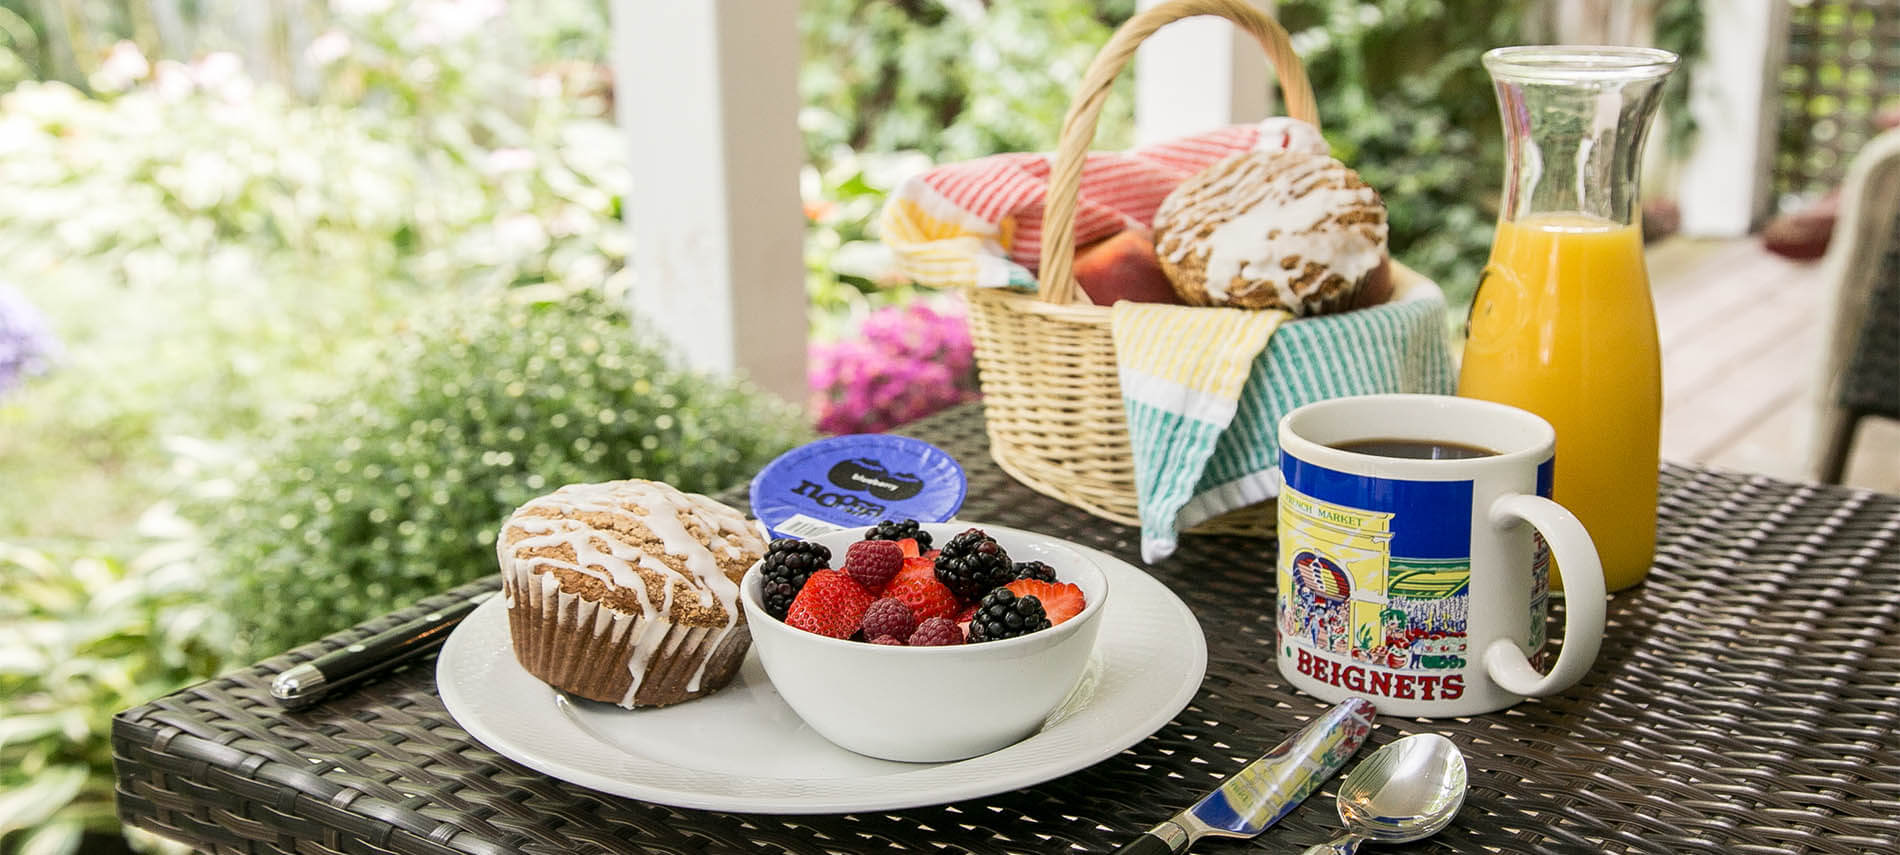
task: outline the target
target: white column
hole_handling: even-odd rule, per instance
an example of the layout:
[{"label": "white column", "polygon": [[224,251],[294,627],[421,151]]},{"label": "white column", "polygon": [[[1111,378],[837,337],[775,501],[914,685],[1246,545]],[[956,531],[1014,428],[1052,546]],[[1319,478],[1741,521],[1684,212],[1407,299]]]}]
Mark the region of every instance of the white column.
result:
[{"label": "white column", "polygon": [[696,368],[723,374],[740,374],[789,400],[804,401],[806,309],[802,253],[804,224],[797,184],[804,153],[797,121],[800,46],[796,24],[797,0],[612,0],[616,112],[631,149],[632,186],[624,208],[633,236],[634,308]]},{"label": "white column", "polygon": [[[1257,121],[1268,116],[1271,74],[1262,50],[1251,37],[1222,18],[1202,17],[1170,24],[1143,42],[1134,57],[1136,144],[1145,144],[1237,123]],[[1138,0],[1138,10],[1158,5],[1163,0]],[[1249,0],[1264,10],[1271,11],[1271,0]]]},{"label": "white column", "polygon": [[1745,235],[1772,211],[1771,171],[1778,114],[1778,80],[1786,48],[1786,3],[1755,0],[1703,0],[1704,55],[1695,74],[1689,107],[1698,127],[1689,159],[1682,165],[1678,187],[1683,233],[1690,235],[1732,237]]}]

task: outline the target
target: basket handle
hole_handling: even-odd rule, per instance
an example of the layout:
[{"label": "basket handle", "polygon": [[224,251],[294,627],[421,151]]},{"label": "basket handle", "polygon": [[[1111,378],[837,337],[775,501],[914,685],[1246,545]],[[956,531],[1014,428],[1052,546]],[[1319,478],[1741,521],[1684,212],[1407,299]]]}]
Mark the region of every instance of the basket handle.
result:
[{"label": "basket handle", "polygon": [[1319,126],[1315,97],[1301,62],[1292,49],[1286,31],[1272,18],[1244,0],[1171,0],[1134,15],[1121,26],[1093,60],[1064,120],[1049,180],[1040,251],[1038,298],[1054,305],[1066,305],[1074,302],[1080,289],[1073,275],[1075,248],[1074,225],[1083,166],[1111,86],[1142,41],[1168,23],[1206,14],[1225,18],[1254,37],[1265,52],[1279,80],[1288,116]]}]

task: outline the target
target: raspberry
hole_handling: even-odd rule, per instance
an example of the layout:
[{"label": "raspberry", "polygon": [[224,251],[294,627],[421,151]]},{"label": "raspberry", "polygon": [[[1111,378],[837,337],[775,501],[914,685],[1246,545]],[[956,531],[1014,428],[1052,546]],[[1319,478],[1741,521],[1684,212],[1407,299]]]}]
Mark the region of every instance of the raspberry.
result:
[{"label": "raspberry", "polygon": [[1013,569],[1013,579],[1034,579],[1052,583],[1056,581],[1056,576],[1053,568],[1041,561],[1015,562]]},{"label": "raspberry", "polygon": [[868,592],[875,594],[881,591],[901,569],[904,559],[900,549],[896,544],[885,541],[862,541],[850,545],[840,570],[850,576]]},{"label": "raspberry", "polygon": [[820,570],[812,574],[791,604],[785,621],[788,625],[814,633],[840,639],[847,638],[856,631],[872,599],[850,576],[835,570]]},{"label": "raspberry", "polygon": [[963,632],[954,621],[944,617],[932,617],[921,622],[910,637],[909,646],[938,646],[962,644],[964,640]]},{"label": "raspberry", "polygon": [[822,544],[782,537],[770,543],[761,565],[761,592],[765,610],[774,617],[783,620],[793,600],[813,572],[827,567],[831,559],[830,550]]},{"label": "raspberry", "polygon": [[1014,567],[1007,553],[995,540],[979,529],[971,528],[951,538],[942,548],[935,565],[937,577],[964,603],[982,599],[986,592],[1011,580]]},{"label": "raspberry", "polygon": [[971,643],[1001,640],[1016,637],[1049,628],[1051,624],[1039,600],[1034,596],[1018,597],[1007,588],[997,588],[984,596],[971,623],[969,637]]},{"label": "raspberry", "polygon": [[905,642],[895,637],[886,635],[874,639],[869,643],[881,645],[900,646],[905,646]]},{"label": "raspberry", "polygon": [[884,596],[900,600],[911,609],[914,615],[921,620],[942,616],[946,617],[955,614],[959,606],[954,594],[933,576],[928,577],[918,576],[892,583],[884,592]]},{"label": "raspberry", "polygon": [[1073,617],[1086,607],[1086,598],[1079,587],[1070,583],[1054,583],[1033,579],[1019,579],[1003,586],[1018,597],[1034,597],[1040,601],[1046,614],[1052,625],[1058,625]]},{"label": "raspberry", "polygon": [[893,597],[886,597],[875,601],[867,608],[861,621],[861,627],[865,638],[872,639],[888,636],[901,641],[910,637],[917,624],[917,616],[904,601]]},{"label": "raspberry", "polygon": [[921,530],[919,522],[913,519],[880,521],[867,532],[864,539],[869,540],[899,541],[906,539],[914,539],[922,550],[929,550],[933,539],[928,532]]}]

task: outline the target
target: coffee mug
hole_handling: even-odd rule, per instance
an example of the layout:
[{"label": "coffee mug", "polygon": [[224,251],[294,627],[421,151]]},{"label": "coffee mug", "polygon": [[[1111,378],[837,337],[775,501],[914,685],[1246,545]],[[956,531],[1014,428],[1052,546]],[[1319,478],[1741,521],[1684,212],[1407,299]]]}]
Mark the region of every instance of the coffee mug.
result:
[{"label": "coffee mug", "polygon": [[[1597,656],[1605,620],[1605,586],[1596,549],[1575,516],[1549,499],[1556,436],[1549,423],[1532,413],[1499,403],[1448,396],[1393,394],[1324,400],[1286,414],[1278,426],[1283,487],[1278,497],[1278,655],[1280,673],[1297,688],[1331,703],[1356,695],[1372,699],[1382,713],[1413,717],[1466,716],[1501,710],[1527,697],[1553,694],[1578,682]],[[1544,647],[1550,554],[1563,567],[1567,606],[1562,650],[1548,674],[1538,673]]]}]

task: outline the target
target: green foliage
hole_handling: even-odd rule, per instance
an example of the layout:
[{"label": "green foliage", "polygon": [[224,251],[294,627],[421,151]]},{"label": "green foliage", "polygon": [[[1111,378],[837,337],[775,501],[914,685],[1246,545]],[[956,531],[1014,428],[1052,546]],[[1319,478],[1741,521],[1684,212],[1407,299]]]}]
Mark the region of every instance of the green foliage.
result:
[{"label": "green foliage", "polygon": [[[1445,286],[1454,303],[1468,298],[1490,244],[1502,148],[1491,85],[1477,58],[1488,48],[1522,41],[1521,24],[1533,0],[1284,0],[1275,12],[1293,35],[1320,102],[1323,126],[1337,153],[1380,189],[1390,209],[1393,254]],[[814,163],[846,162],[833,152],[915,149],[942,163],[1004,151],[1050,150],[1082,70],[1117,25],[1132,12],[1132,4],[998,2],[986,4],[821,0],[808,5],[802,23],[808,58],[801,80],[807,106],[802,118]],[[868,294],[874,278],[842,271],[818,257],[810,289],[820,303],[855,303],[840,286]],[[1097,148],[1126,147],[1131,108],[1124,78],[1107,108]],[[851,185],[826,182],[825,188],[851,192]]]},{"label": "green foliage", "polygon": [[811,314],[811,333],[816,342],[845,336],[874,309],[910,303],[927,291],[897,275],[889,249],[877,239],[873,226],[889,193],[905,178],[930,167],[930,158],[917,152],[860,153],[841,146],[832,153],[824,167],[807,166],[801,176],[808,220],[805,244],[806,288]]},{"label": "green foliage", "polygon": [[[190,438],[245,444],[305,402],[349,382],[331,368],[401,325],[416,303],[439,294],[552,282],[567,287],[593,286],[620,273],[629,247],[617,213],[628,180],[619,132],[606,120],[598,68],[585,64],[535,65],[561,53],[571,26],[518,9],[506,19],[465,21],[454,31],[427,28],[407,3],[368,17],[342,16],[322,38],[320,94],[310,102],[253,79],[227,54],[190,63],[149,62],[126,46],[97,75],[99,98],[60,84],[25,83],[0,99],[0,275],[50,316],[69,348],[56,373],[0,406],[0,464],[12,489],[0,492],[0,538],[113,537],[172,481],[166,444]],[[99,512],[50,518],[31,511],[47,505],[89,507]],[[534,34],[548,44],[530,50],[518,44]]]},{"label": "green foliage", "polygon": [[[1547,4],[1533,0],[1281,0],[1275,13],[1291,33],[1317,93],[1324,130],[1336,153],[1381,192],[1390,212],[1392,254],[1442,285],[1454,307],[1468,303],[1489,250],[1503,170],[1503,141],[1492,84],[1479,59],[1486,49],[1540,39],[1525,33],[1530,13]],[[1657,0],[1656,43],[1684,57],[1664,96],[1671,145],[1685,148],[1694,135],[1686,104],[1692,62],[1701,55],[1701,14],[1698,0]]]},{"label": "green foliage", "polygon": [[271,654],[495,570],[493,543],[499,523],[516,505],[563,484],[640,477],[666,481],[686,490],[708,492],[741,483],[777,454],[807,437],[794,412],[754,392],[671,367],[615,302],[585,293],[569,296],[523,291],[501,302],[485,301],[447,311],[397,339],[362,365],[349,392],[318,403],[286,429],[258,465],[200,503],[208,538],[233,586],[228,608],[243,619],[246,646],[253,655]]},{"label": "green foliage", "polygon": [[105,554],[63,558],[0,543],[0,583],[9,593],[0,599],[0,852],[72,853],[85,833],[117,830],[109,731],[112,714],[183,687],[222,667],[232,638],[229,617],[207,599],[204,569],[191,561],[195,548],[189,541],[169,538],[149,545],[129,561]]},{"label": "green foliage", "polygon": [[[799,78],[805,108],[801,116],[810,158],[823,166],[840,145],[856,151],[920,150],[938,161],[963,160],[999,152],[1052,150],[1070,99],[1095,53],[1132,9],[1131,0],[998,0],[980,3],[938,0],[804,0],[799,21],[807,58]],[[1132,75],[1124,74],[1112,93],[1096,143],[1101,148],[1126,148],[1132,128]]]},{"label": "green foliage", "polygon": [[[901,180],[932,165],[1004,152],[1053,150],[1070,99],[1097,50],[1133,11],[1133,0],[993,0],[979,3],[947,0],[805,0],[799,21],[806,56],[799,75],[804,107],[800,115],[810,162],[803,185],[809,224],[806,243],[807,283],[814,338],[821,341],[847,336],[874,309],[911,302],[921,291],[891,276],[889,256],[871,227],[887,193]],[[1126,148],[1132,136],[1132,74],[1125,71],[1112,90],[1095,142],[1097,148]]]},{"label": "green foliage", "polygon": [[1277,11],[1305,63],[1319,101],[1323,128],[1337,155],[1379,190],[1389,210],[1392,255],[1440,283],[1455,306],[1468,301],[1487,253],[1495,224],[1495,200],[1502,177],[1502,139],[1491,82],[1478,59],[1488,48],[1522,42],[1521,24],[1532,0],[1381,0],[1283,0]]},{"label": "green foliage", "polygon": [[[115,470],[120,490],[142,504],[103,515],[120,522],[150,500],[163,471],[162,437],[178,433],[240,437],[280,418],[284,390],[327,386],[329,362],[395,315],[403,294],[390,286],[400,255],[390,239],[412,220],[403,197],[418,190],[403,172],[404,154],[341,109],[294,109],[269,89],[234,101],[195,86],[171,98],[151,86],[104,103],[62,85],[30,83],[0,99],[0,257],[0,274],[52,317],[70,348],[55,374],[0,412],[0,464],[36,488],[0,496],[0,537],[79,533],[28,511],[67,487],[63,471]],[[330,164],[353,163],[364,180],[336,180]]]},{"label": "green foliage", "polygon": [[1681,63],[1666,83],[1663,98],[1662,120],[1667,124],[1670,153],[1679,156],[1687,153],[1695,137],[1697,126],[1687,107],[1696,64],[1704,52],[1704,20],[1702,0],[1655,0],[1654,24],[1655,46],[1674,52],[1681,58]]},{"label": "green foliage", "polygon": [[[1391,211],[1393,254],[1445,286],[1454,302],[1468,298],[1490,243],[1502,148],[1491,85],[1477,58],[1490,47],[1524,41],[1521,23],[1535,0],[1287,0],[1276,5],[1319,95],[1323,126],[1337,153],[1381,190]],[[942,163],[1004,151],[1050,150],[1083,69],[1133,4],[999,2],[983,4],[817,0],[801,19],[808,59],[801,80],[807,108],[801,117],[814,162],[825,168],[840,151],[917,150]],[[1105,111],[1099,148],[1126,147],[1131,109],[1125,78]],[[817,267],[812,292],[822,296],[839,293],[838,284],[871,291],[869,278]]]},{"label": "green foliage", "polygon": [[24,80],[33,79],[36,70],[29,58],[37,52],[39,41],[38,34],[27,20],[13,10],[0,6],[0,92]]},{"label": "green foliage", "polygon": [[[1488,48],[1537,40],[1525,32],[1532,12],[1548,5],[1540,0],[1282,0],[1274,13],[1291,33],[1319,98],[1322,123],[1337,154],[1380,190],[1390,210],[1393,255],[1441,283],[1454,305],[1468,301],[1494,231],[1496,197],[1502,176],[1502,139],[1491,82],[1478,61]],[[915,149],[942,163],[1004,151],[1049,150],[1082,69],[1111,32],[1132,10],[1132,3],[904,2],[821,0],[807,4],[802,21],[808,59],[801,78],[806,104],[803,122],[814,163],[842,161],[834,152]],[[1686,106],[1691,62],[1701,54],[1701,14],[1698,0],[1656,0],[1656,43],[1685,57],[1665,96],[1671,146],[1686,147],[1694,131]],[[1130,103],[1123,80],[1105,112],[1098,148],[1125,147]],[[869,293],[871,279],[825,268],[816,260],[812,290],[822,304],[844,284]]]}]

